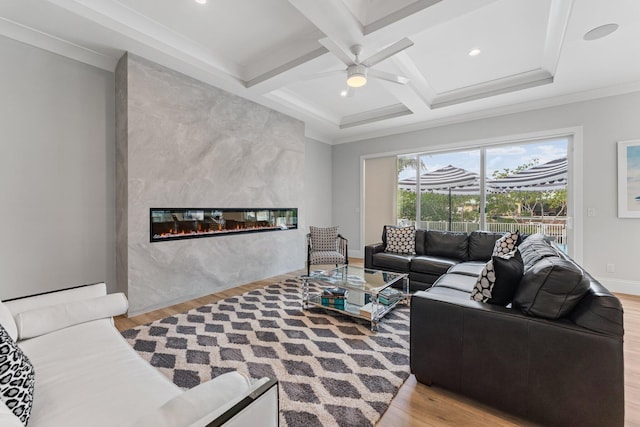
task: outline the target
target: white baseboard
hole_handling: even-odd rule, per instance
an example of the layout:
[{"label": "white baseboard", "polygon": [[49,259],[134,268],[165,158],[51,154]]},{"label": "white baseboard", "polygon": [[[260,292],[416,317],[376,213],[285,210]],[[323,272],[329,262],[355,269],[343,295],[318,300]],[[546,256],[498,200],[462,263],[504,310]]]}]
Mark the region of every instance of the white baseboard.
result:
[{"label": "white baseboard", "polygon": [[348,252],[349,258],[364,258],[364,251],[356,251],[349,248],[349,254]]},{"label": "white baseboard", "polygon": [[640,282],[627,280],[605,279],[597,279],[602,285],[612,292],[616,293],[620,293],[634,295],[640,295]]}]

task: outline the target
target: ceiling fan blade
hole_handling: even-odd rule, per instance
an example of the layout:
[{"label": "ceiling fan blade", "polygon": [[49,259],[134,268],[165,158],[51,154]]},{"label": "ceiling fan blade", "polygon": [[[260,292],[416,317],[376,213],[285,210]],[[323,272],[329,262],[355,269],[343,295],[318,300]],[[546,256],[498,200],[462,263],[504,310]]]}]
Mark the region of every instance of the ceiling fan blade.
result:
[{"label": "ceiling fan blade", "polygon": [[403,38],[397,42],[381,50],[375,54],[363,61],[362,60],[362,64],[368,67],[370,67],[410,47],[414,44],[411,40],[407,38]]},{"label": "ceiling fan blade", "polygon": [[329,71],[310,74],[304,75],[297,79],[299,80],[311,80],[328,77],[339,76],[346,76],[346,74],[345,70],[332,70],[334,71]]},{"label": "ceiling fan blade", "polygon": [[399,84],[406,85],[409,81],[409,79],[405,77],[382,71],[373,69],[368,69],[368,75],[372,77],[388,81]]},{"label": "ceiling fan blade", "polygon": [[354,62],[350,55],[347,53],[339,46],[329,38],[323,38],[318,41],[326,48],[335,56],[346,65],[349,66],[354,64]]}]

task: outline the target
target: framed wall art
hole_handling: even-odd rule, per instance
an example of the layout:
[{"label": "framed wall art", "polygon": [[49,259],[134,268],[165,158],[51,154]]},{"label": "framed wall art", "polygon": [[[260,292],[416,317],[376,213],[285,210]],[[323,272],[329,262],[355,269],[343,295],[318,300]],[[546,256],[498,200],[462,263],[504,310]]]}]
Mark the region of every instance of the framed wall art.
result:
[{"label": "framed wall art", "polygon": [[622,141],[618,142],[618,217],[623,218],[640,218],[640,140],[633,140],[631,141]]}]

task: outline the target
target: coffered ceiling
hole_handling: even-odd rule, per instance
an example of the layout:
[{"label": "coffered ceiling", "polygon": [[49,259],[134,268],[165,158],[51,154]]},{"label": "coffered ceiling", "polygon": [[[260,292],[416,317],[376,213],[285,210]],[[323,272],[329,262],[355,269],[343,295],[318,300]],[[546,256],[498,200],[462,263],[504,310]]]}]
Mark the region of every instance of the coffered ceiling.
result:
[{"label": "coffered ceiling", "polygon": [[[208,0],[204,5],[192,0],[3,0],[0,4],[0,34],[111,71],[126,50],[304,121],[308,136],[333,144],[494,115],[640,90],[640,0]],[[400,51],[369,67],[366,86],[346,92],[347,64],[355,60],[351,47],[361,45],[360,62],[380,52]],[[620,28],[606,37],[588,41],[583,38],[589,30],[613,22]],[[476,56],[468,55],[474,48],[480,51]]]}]

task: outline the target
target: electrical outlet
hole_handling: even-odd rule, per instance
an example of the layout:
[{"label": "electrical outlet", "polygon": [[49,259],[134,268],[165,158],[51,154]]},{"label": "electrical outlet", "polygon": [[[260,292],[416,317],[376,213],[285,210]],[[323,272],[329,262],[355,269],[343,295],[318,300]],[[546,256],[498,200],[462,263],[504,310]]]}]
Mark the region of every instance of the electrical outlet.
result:
[{"label": "electrical outlet", "polygon": [[607,263],[609,264],[606,264],[606,272],[610,273],[614,273],[615,271],[615,264],[611,263]]}]

